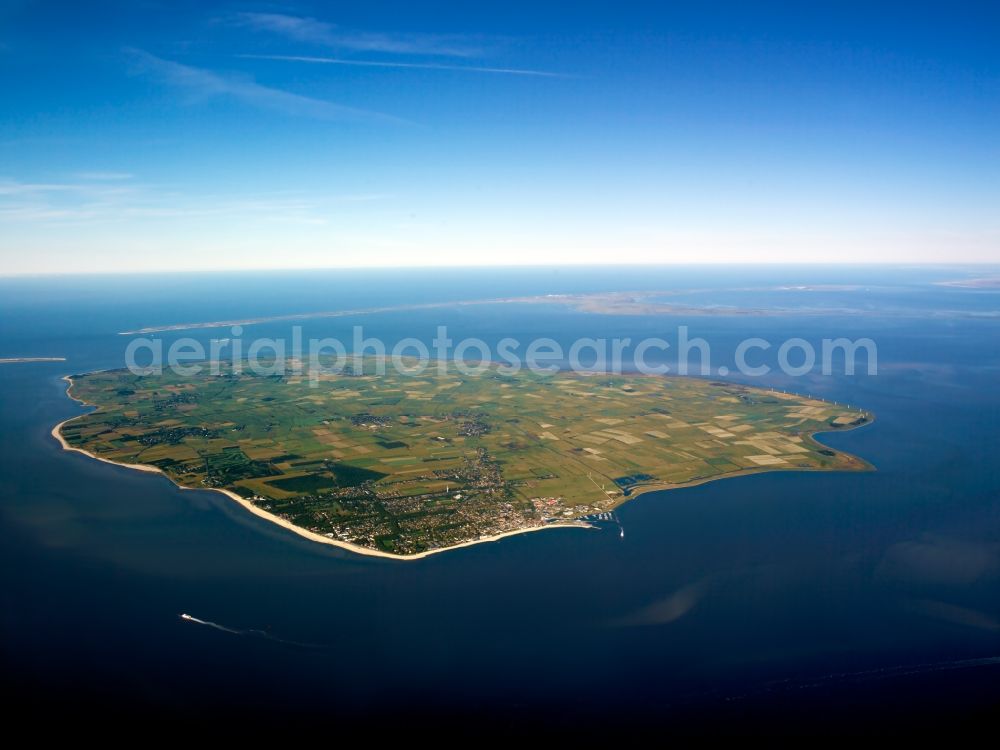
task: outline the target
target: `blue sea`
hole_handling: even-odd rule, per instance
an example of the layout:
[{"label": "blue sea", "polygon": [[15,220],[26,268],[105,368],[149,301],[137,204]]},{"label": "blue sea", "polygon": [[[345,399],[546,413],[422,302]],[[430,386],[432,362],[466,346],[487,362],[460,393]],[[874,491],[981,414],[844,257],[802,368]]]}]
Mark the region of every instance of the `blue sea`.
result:
[{"label": "blue sea", "polygon": [[[113,705],[115,710],[178,717],[253,717],[280,722],[321,716],[332,733],[380,719],[415,728],[439,722],[478,727],[588,727],[593,731],[646,727],[689,732],[768,725],[831,731],[846,726],[943,725],[985,715],[1000,699],[1000,290],[941,286],[940,281],[1000,275],[1000,268],[804,266],[740,268],[620,268],[363,271],[147,276],[44,277],[0,280],[0,357],[66,357],[66,362],[0,364],[0,672],[8,707],[57,714]],[[164,478],[105,464],[60,449],[49,430],[85,408],[66,397],[63,375],[123,366],[128,330],[182,323],[441,302],[604,291],[650,291],[663,300],[712,313],[645,316],[584,314],[555,304],[486,304],[303,320],[304,336],[351,338],[352,325],[391,343],[410,336],[429,341],[443,324],[455,340],[548,337],[567,344],[578,337],[675,338],[679,325],[711,343],[714,364],[730,366],[737,343],[750,336],[772,340],[870,337],[878,346],[878,370],[734,378],[757,385],[786,388],[862,407],[877,416],[873,424],[820,439],[872,462],[870,473],[767,473],[641,496],[620,508],[618,525],[521,535],[407,562],[373,558],[310,542],[249,514],[217,493],[181,491]],[[290,320],[246,326],[244,336],[289,337]],[[162,340],[227,336],[223,330],[165,331]]]}]

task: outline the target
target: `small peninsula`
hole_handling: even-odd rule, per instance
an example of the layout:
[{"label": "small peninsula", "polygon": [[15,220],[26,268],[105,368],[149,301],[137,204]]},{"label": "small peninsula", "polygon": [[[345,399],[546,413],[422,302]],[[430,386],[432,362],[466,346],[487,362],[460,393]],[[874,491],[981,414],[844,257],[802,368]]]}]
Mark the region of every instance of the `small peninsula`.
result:
[{"label": "small peninsula", "polygon": [[124,369],[68,377],[71,397],[98,408],[52,429],[64,447],[108,462],[164,473],[181,487],[220,490],[252,512],[308,538],[366,554],[409,559],[514,534],[569,525],[581,526],[644,492],[688,486],[716,479],[775,470],[858,471],[872,468],[865,461],[816,442],[814,433],[848,429],[870,422],[871,414],[813,398],[699,378],[645,375],[509,372],[493,365],[477,376],[431,367],[419,375],[400,374],[390,367],[378,374],[377,361],[365,360],[363,368],[320,375],[315,383],[304,375],[257,375],[223,363],[218,373],[138,375]]}]

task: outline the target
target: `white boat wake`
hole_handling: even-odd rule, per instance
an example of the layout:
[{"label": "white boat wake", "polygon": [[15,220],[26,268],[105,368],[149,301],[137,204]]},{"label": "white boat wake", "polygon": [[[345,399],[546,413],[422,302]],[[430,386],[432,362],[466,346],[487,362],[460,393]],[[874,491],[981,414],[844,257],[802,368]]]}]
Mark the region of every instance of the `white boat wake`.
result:
[{"label": "white boat wake", "polygon": [[179,617],[183,620],[197,624],[207,626],[218,630],[236,635],[243,635],[248,633],[248,631],[242,631],[226,627],[214,622],[202,620],[186,613],[182,613]]},{"label": "white boat wake", "polygon": [[255,636],[264,639],[288,645],[304,648],[309,648],[313,649],[324,648],[322,645],[305,643],[283,639],[273,635],[263,630],[255,629],[237,629],[228,627],[214,622],[201,619],[187,613],[181,613],[179,616],[181,620],[195,624],[212,628],[232,635],[243,636]]}]

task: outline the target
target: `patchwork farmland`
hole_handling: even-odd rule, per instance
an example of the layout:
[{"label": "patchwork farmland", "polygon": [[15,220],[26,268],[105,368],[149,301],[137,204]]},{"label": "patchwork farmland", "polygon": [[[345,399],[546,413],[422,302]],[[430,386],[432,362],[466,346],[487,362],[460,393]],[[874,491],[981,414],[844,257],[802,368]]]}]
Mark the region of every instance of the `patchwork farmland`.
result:
[{"label": "patchwork farmland", "polygon": [[548,524],[576,522],[587,516],[608,511],[640,493],[753,472],[779,470],[865,470],[869,465],[853,456],[826,448],[812,438],[813,433],[853,428],[870,420],[868,414],[811,398],[701,379],[634,375],[509,373],[492,366],[478,376],[439,371],[434,364],[419,376],[378,371],[378,362],[367,359],[362,370],[320,374],[316,383],[304,375],[261,376],[223,364],[218,374],[141,376],[124,370],[74,376],[71,394],[98,410],[66,423],[60,432],[69,445],[115,463],[153,465],[183,487],[229,489],[265,512],[332,540],[399,555],[409,555]]}]

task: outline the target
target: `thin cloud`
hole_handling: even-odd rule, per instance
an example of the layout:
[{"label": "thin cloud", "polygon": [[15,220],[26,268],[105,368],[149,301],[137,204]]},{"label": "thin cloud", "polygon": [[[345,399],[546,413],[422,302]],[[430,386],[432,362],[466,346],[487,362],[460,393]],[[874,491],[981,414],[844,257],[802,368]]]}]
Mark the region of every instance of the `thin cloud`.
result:
[{"label": "thin cloud", "polygon": [[26,182],[5,178],[0,178],[0,196],[26,196],[52,194],[83,193],[99,193],[104,195],[128,192],[132,189],[125,186],[113,186],[89,184],[82,182],[62,182],[58,183],[36,182]]},{"label": "thin cloud", "polygon": [[119,172],[93,171],[75,173],[74,177],[81,180],[99,182],[106,182],[123,181],[132,179],[133,175],[129,173]]},{"label": "thin cloud", "polygon": [[310,17],[301,17],[275,13],[241,12],[234,16],[236,24],[253,30],[275,34],[298,42],[336,49],[399,54],[431,55],[453,57],[470,57],[482,54],[482,50],[471,45],[466,37],[459,36],[418,33],[392,33],[366,32],[343,29],[335,25]]},{"label": "thin cloud", "polygon": [[99,215],[94,211],[87,209],[65,208],[54,208],[46,206],[28,205],[5,206],[0,204],[0,223],[31,223],[55,221],[79,221],[92,219]]},{"label": "thin cloud", "polygon": [[230,97],[252,106],[291,115],[312,117],[319,119],[379,121],[401,123],[401,119],[380,113],[346,106],[261,85],[250,79],[232,77],[160,58],[141,50],[126,49],[139,71],[153,75],[169,85],[187,91],[198,98]]},{"label": "thin cloud", "polygon": [[0,223],[81,220],[96,218],[104,210],[110,207],[119,206],[135,197],[135,190],[132,186],[97,181],[53,183],[31,182],[0,178]]},{"label": "thin cloud", "polygon": [[75,190],[79,187],[71,184],[51,183],[28,183],[11,180],[0,179],[0,196],[14,196]]},{"label": "thin cloud", "polygon": [[0,225],[37,222],[64,223],[108,223],[150,220],[180,219],[191,220],[208,219],[283,222],[311,225],[327,224],[331,217],[344,213],[349,205],[389,200],[395,197],[389,193],[363,192],[321,193],[294,190],[245,195],[219,194],[193,194],[162,186],[99,180],[61,183],[26,182],[8,178],[0,178]]},{"label": "thin cloud", "polygon": [[469,66],[448,64],[358,60],[339,58],[287,55],[242,54],[237,56],[246,59],[285,61],[364,67],[416,69],[455,71],[555,78],[565,78],[570,77],[565,74],[537,70],[495,67]]},{"label": "thin cloud", "polygon": [[[31,195],[49,193],[98,193],[106,195],[128,192],[132,189],[126,186],[99,184],[111,181],[111,178],[102,178],[86,177],[86,173],[76,175],[78,182],[24,182],[0,176],[0,195]],[[123,177],[115,177],[114,180],[129,179],[131,174]]]}]

